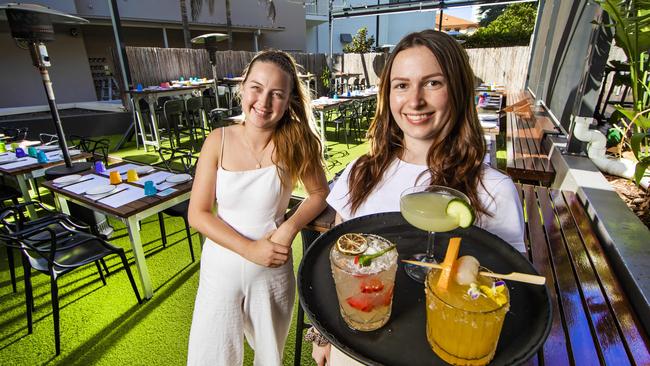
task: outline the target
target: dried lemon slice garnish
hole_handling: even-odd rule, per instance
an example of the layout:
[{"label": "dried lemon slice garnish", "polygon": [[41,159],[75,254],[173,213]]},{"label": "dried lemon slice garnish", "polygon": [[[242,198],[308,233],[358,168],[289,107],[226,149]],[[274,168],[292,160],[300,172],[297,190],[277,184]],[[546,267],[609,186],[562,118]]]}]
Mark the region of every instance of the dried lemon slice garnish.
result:
[{"label": "dried lemon slice garnish", "polygon": [[360,234],[354,233],[347,233],[338,238],[336,243],[337,247],[337,250],[344,254],[349,255],[357,255],[363,253],[368,247],[367,241],[365,237]]}]

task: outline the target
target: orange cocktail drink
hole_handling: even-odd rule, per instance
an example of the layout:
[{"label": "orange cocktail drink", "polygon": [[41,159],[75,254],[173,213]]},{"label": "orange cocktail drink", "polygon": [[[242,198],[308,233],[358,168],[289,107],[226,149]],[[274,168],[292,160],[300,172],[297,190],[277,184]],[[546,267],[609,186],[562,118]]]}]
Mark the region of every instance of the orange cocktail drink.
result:
[{"label": "orange cocktail drink", "polygon": [[427,337],[431,347],[436,354],[445,361],[454,365],[484,365],[490,362],[494,356],[505,316],[509,308],[509,293],[503,281],[498,281],[479,275],[471,285],[460,285],[454,280],[449,281],[448,287],[444,289],[437,286],[441,271],[434,269],[429,272],[426,283],[427,325]]}]

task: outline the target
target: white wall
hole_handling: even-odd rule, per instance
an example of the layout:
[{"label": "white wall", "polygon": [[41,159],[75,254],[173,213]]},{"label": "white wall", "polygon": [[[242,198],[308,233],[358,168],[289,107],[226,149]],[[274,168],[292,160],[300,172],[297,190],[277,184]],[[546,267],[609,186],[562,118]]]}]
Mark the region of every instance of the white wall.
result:
[{"label": "white wall", "polygon": [[[377,34],[377,28],[376,24],[377,16],[371,16],[343,19],[337,19],[333,21],[333,53],[341,53],[343,48],[344,44],[340,42],[340,34],[344,33],[348,33],[354,36],[359,29],[365,26],[368,31],[368,37],[373,36],[377,39],[380,46],[386,44],[395,44],[404,36],[409,33],[426,29],[434,28],[436,11],[430,12],[413,12],[401,14],[379,15],[379,34]],[[315,27],[308,27],[307,32],[307,50],[310,52],[329,53],[329,31],[327,22]],[[371,3],[363,0],[353,0],[349,2],[351,6],[359,6]],[[318,43],[316,43],[316,34],[318,34]],[[382,0],[383,3],[388,1]]]},{"label": "white wall", "polygon": [[[52,65],[49,70],[57,103],[65,103],[91,101],[96,100],[95,92],[82,35],[70,36],[70,26],[55,26],[55,41],[46,43]],[[14,43],[7,22],[0,22],[0,77],[4,86],[0,91],[0,108],[40,105],[47,105],[47,100],[39,72],[33,65],[28,50],[21,49]]]},{"label": "white wall", "polygon": [[432,11],[430,12],[413,12],[409,13],[384,15],[380,16],[380,33],[379,44],[396,44],[406,35],[410,33],[427,29],[432,29],[435,24],[435,17],[438,12]]}]

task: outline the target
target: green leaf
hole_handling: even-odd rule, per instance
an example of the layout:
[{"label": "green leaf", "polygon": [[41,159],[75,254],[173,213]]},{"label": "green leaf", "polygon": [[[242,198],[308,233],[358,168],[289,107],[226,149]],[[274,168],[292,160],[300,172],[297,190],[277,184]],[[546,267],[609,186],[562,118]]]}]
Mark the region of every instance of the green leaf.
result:
[{"label": "green leaf", "polygon": [[650,134],[644,133],[636,133],[634,134],[633,134],[630,140],[630,145],[633,152],[637,160],[641,161],[647,158],[647,156],[642,156],[641,151],[641,147],[642,143],[646,137],[650,137]]},{"label": "green leaf", "polygon": [[637,185],[640,184],[640,183],[644,176],[647,170],[650,165],[650,158],[646,158],[636,164],[634,178]]},{"label": "green leaf", "polygon": [[650,128],[650,119],[647,117],[643,115],[641,115],[635,120],[635,124],[640,127],[640,128],[645,130]]},{"label": "green leaf", "polygon": [[620,105],[615,105],[615,107],[614,108],[622,114],[629,120],[627,121],[632,121],[634,118],[636,114],[636,113],[634,110],[628,109],[625,108]]}]

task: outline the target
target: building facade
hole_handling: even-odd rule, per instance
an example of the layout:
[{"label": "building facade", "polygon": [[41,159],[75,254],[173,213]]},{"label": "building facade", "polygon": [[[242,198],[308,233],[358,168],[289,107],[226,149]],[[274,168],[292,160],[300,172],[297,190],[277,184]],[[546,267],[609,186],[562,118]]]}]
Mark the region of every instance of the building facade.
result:
[{"label": "building facade", "polygon": [[[332,53],[341,53],[347,40],[355,35],[359,29],[366,27],[368,37],[374,37],[376,47],[395,44],[405,35],[411,32],[434,28],[436,23],[436,11],[421,11],[396,14],[356,17],[352,18],[334,19],[333,24]],[[317,53],[329,53],[329,33],[328,22],[329,0],[313,0],[306,8],[307,17],[322,18],[324,22],[307,21],[307,30],[306,34],[307,42],[307,51]],[[388,4],[399,1],[393,0],[378,0],[374,1],[364,0],[334,0],[331,5],[334,11],[350,7],[357,7],[369,5]]]},{"label": "building facade", "polygon": [[[110,51],[115,45],[108,0],[32,0],[32,2],[87,19],[91,22],[86,25],[55,25],[55,40],[47,45],[52,64],[50,74],[53,81],[58,103],[71,103],[100,100],[101,79],[112,72]],[[253,51],[257,49],[274,48],[295,51],[304,51],[307,43],[305,34],[306,24],[305,8],[302,3],[293,1],[274,1],[276,14],[274,23],[268,17],[268,7],[266,1],[252,0],[230,0],[233,37],[233,50]],[[123,26],[123,41],[128,46],[171,47],[184,47],[179,0],[116,0]],[[33,68],[28,51],[20,48],[12,38],[6,19],[0,17],[0,48],[2,52],[0,59],[0,77],[5,85],[13,85],[0,91],[0,108],[7,108],[47,104],[38,72]],[[187,4],[191,36],[214,32],[226,32],[226,13],[225,0],[205,0],[196,20],[191,19],[190,0]],[[218,45],[224,50],[229,47],[225,41]]]}]

